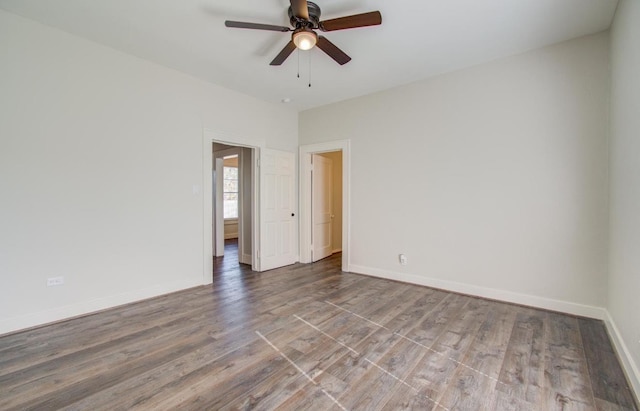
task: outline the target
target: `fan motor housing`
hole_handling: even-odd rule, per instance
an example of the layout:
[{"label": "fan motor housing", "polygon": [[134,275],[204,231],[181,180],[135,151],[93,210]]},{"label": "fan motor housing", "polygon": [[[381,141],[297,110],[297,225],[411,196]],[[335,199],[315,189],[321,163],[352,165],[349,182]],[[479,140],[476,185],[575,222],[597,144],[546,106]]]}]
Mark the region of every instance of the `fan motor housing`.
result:
[{"label": "fan motor housing", "polygon": [[319,6],[313,2],[307,1],[308,7],[309,20],[300,19],[293,15],[293,11],[291,7],[288,8],[288,14],[292,27],[296,28],[306,27],[316,29],[318,28],[321,14],[321,10]]}]

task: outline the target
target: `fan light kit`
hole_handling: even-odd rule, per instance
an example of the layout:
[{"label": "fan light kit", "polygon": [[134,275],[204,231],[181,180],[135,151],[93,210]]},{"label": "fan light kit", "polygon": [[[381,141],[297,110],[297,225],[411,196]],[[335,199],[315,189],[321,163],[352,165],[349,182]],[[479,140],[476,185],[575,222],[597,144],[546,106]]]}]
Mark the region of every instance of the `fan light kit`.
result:
[{"label": "fan light kit", "polygon": [[287,11],[292,28],[282,26],[225,20],[226,27],[286,32],[293,32],[291,39],[270,64],[274,66],[281,65],[296,48],[303,50],[309,50],[316,46],[341,65],[345,64],[351,60],[349,56],[323,36],[319,36],[314,30],[319,30],[323,32],[356,28],[369,26],[380,25],[382,21],[381,13],[376,11],[320,21],[321,11],[319,5],[306,0],[290,0],[290,6]]},{"label": "fan light kit", "polygon": [[315,46],[317,42],[318,37],[316,33],[309,29],[303,28],[294,32],[292,36],[292,40],[297,48],[304,50],[309,50]]}]

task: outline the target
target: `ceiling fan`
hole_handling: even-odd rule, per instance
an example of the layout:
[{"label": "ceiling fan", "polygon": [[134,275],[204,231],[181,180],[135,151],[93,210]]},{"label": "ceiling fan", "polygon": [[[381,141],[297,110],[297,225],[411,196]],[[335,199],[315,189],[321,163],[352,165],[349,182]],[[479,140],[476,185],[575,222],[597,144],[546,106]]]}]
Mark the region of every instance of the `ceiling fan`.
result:
[{"label": "ceiling fan", "polygon": [[347,16],[328,20],[320,21],[321,9],[317,4],[306,0],[290,0],[288,11],[291,27],[235,21],[225,21],[225,27],[287,32],[293,31],[292,38],[269,65],[276,66],[281,65],[295,49],[308,50],[316,46],[332,58],[339,64],[343,65],[351,60],[349,56],[323,36],[318,35],[314,30],[319,30],[324,32],[370,26],[382,24],[381,12],[377,11]]}]

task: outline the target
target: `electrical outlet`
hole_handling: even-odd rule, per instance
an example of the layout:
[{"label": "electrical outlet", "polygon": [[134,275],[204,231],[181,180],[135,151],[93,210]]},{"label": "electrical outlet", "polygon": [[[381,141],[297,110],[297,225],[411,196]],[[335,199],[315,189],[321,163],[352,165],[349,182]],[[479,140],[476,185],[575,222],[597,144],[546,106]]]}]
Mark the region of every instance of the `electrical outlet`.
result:
[{"label": "electrical outlet", "polygon": [[47,286],[50,287],[55,286],[59,286],[64,284],[64,279],[65,278],[62,276],[57,277],[47,278]]},{"label": "electrical outlet", "polygon": [[408,261],[406,255],[404,254],[399,254],[399,261],[401,265],[407,265]]}]

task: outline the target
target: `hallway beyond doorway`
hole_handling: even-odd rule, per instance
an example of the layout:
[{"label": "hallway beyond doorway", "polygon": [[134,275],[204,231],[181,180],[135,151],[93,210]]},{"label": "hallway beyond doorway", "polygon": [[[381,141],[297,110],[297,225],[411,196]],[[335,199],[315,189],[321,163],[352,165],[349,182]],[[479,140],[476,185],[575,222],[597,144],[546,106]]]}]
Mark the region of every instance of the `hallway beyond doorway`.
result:
[{"label": "hallway beyond doorway", "polygon": [[237,274],[241,272],[247,272],[251,271],[251,265],[239,263],[239,255],[238,238],[234,238],[230,239],[226,239],[224,244],[224,255],[220,257],[213,257],[213,270],[214,282],[222,276],[227,276]]}]

